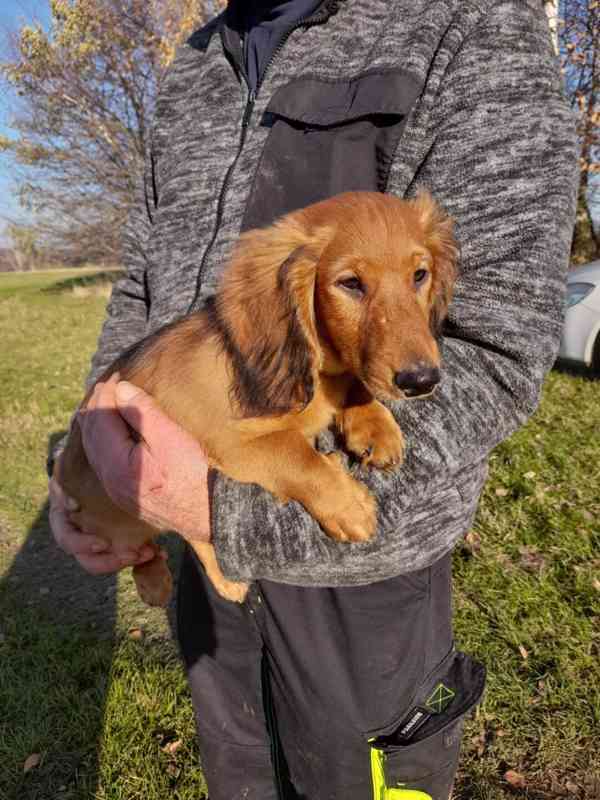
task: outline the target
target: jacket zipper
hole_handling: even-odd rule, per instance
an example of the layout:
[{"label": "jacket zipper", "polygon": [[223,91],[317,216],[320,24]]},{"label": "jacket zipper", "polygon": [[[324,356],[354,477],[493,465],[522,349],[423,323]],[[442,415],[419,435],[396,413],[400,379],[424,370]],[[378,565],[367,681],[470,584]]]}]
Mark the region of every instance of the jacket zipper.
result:
[{"label": "jacket zipper", "polygon": [[223,215],[225,198],[233,173],[243,149],[256,98],[261,87],[268,70],[283,48],[289,37],[294,31],[303,26],[310,27],[319,23],[321,19],[317,13],[310,17],[299,20],[286,32],[271,55],[259,79],[255,90],[249,87],[245,72],[240,70],[249,89],[248,96],[243,116],[240,137],[236,154],[227,171],[218,198],[215,224],[211,238],[206,248],[198,270],[194,295],[186,314],[196,311],[201,292],[202,278],[208,257],[216,240],[219,230]]},{"label": "jacket zipper", "polygon": [[196,310],[201,291],[202,279],[207,259],[217,237],[222,219],[224,208],[225,197],[230,183],[233,172],[241,154],[245,141],[249,123],[256,98],[256,92],[250,88],[242,120],[242,126],[236,154],[233,160],[227,170],[220,192],[217,204],[216,220],[211,238],[206,248],[198,271],[194,296],[189,306],[187,314],[189,314]]}]

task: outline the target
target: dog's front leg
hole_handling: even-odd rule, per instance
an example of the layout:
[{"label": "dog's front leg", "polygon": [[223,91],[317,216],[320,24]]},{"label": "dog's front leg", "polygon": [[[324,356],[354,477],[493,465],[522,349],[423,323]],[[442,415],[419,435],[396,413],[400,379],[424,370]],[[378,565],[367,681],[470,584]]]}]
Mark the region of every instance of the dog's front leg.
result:
[{"label": "dog's front leg", "polygon": [[368,489],[349,474],[336,454],[325,455],[317,452],[302,434],[297,431],[279,431],[258,437],[218,457],[219,469],[236,480],[247,483],[257,483],[270,491],[284,502],[291,499],[301,503],[332,538],[342,541],[363,541],[372,537],[376,528],[376,503]]},{"label": "dog's front leg", "polygon": [[344,437],[347,449],[361,459],[363,466],[370,465],[380,468],[395,468],[402,463],[404,451],[404,438],[399,426],[390,411],[378,401],[372,398],[369,401],[342,409],[336,416],[336,423]]}]

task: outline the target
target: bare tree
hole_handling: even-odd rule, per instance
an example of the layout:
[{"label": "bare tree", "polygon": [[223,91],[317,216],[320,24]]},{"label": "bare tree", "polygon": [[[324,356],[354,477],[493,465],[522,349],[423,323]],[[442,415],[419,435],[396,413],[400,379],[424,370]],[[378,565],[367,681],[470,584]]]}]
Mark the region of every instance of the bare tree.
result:
[{"label": "bare tree", "polygon": [[11,250],[13,256],[18,270],[23,271],[29,271],[34,269],[40,265],[40,254],[36,239],[36,233],[31,227],[24,225],[9,224],[6,229],[6,233],[12,245]]},{"label": "bare tree", "polygon": [[12,90],[14,138],[0,137],[0,148],[18,169],[16,192],[29,213],[39,246],[66,260],[118,260],[120,255],[120,230],[132,199],[134,182],[143,162],[160,74],[173,56],[177,45],[214,11],[213,3],[203,0],[50,0],[52,22],[48,32],[38,25],[25,26],[13,36],[12,51],[0,68],[8,92]]},{"label": "bare tree", "polygon": [[578,120],[578,131],[581,145],[580,162],[581,177],[577,218],[573,246],[573,257],[576,264],[600,257],[600,228],[594,229],[592,210],[593,206],[600,207],[600,0],[569,0],[563,3],[561,25],[561,39],[563,55],[563,66],[567,91]]}]

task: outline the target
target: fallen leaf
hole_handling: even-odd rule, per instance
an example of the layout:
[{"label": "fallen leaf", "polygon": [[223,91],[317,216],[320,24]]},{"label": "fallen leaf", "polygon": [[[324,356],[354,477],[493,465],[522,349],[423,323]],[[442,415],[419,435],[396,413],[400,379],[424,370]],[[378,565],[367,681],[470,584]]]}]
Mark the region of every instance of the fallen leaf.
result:
[{"label": "fallen leaf", "polygon": [[571,794],[579,794],[580,790],[580,787],[576,784],[571,781],[567,781],[566,783],[566,787],[567,791]]},{"label": "fallen leaf", "polygon": [[495,557],[496,560],[504,569],[509,570],[514,569],[514,565],[512,561],[509,556],[505,553],[498,553]]},{"label": "fallen leaf", "polygon": [[504,775],[505,780],[512,786],[518,788],[525,788],[527,784],[525,777],[521,774],[513,770],[508,770]]},{"label": "fallen leaf", "polygon": [[465,535],[464,540],[464,546],[471,554],[476,555],[481,549],[481,538],[475,531],[471,530]]},{"label": "fallen leaf", "polygon": [[523,546],[518,549],[521,555],[520,564],[523,568],[531,572],[538,573],[542,571],[546,566],[546,560],[542,554],[534,547]]},{"label": "fallen leaf", "polygon": [[523,477],[526,479],[533,479],[536,475],[537,474],[533,471],[529,471],[525,473],[524,473]]},{"label": "fallen leaf", "polygon": [[600,580],[596,578],[594,578],[593,581],[593,586],[595,590],[600,591]]},{"label": "fallen leaf", "polygon": [[519,645],[518,648],[523,660],[527,660],[528,658],[528,652],[523,645]]},{"label": "fallen leaf", "polygon": [[163,752],[173,755],[181,748],[182,744],[182,740],[179,739],[168,743],[162,747]]},{"label": "fallen leaf", "polygon": [[504,488],[498,488],[495,490],[495,494],[500,497],[506,497],[509,493],[508,489]]},{"label": "fallen leaf", "polygon": [[25,761],[23,767],[23,772],[26,773],[32,769],[38,766],[41,761],[41,754],[37,753],[32,753],[34,754],[29,755]]},{"label": "fallen leaf", "polygon": [[143,630],[140,628],[130,628],[128,632],[129,637],[135,640],[139,640],[143,638]]},{"label": "fallen leaf", "polygon": [[596,797],[600,797],[600,774],[594,775],[585,775],[585,797],[593,798]]},{"label": "fallen leaf", "polygon": [[477,736],[472,737],[471,741],[476,750],[479,757],[483,755],[485,751],[486,739],[486,733],[484,728]]}]

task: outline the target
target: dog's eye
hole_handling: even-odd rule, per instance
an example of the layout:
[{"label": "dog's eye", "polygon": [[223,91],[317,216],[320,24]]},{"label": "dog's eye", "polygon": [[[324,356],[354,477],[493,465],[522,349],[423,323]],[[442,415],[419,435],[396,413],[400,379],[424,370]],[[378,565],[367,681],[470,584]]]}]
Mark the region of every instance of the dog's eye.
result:
[{"label": "dog's eye", "polygon": [[415,271],[414,276],[414,282],[416,286],[420,286],[427,278],[429,274],[428,270],[424,269],[420,269]]},{"label": "dog's eye", "polygon": [[344,278],[337,281],[335,284],[353,293],[364,295],[365,293],[365,289],[360,279],[355,276]]}]

